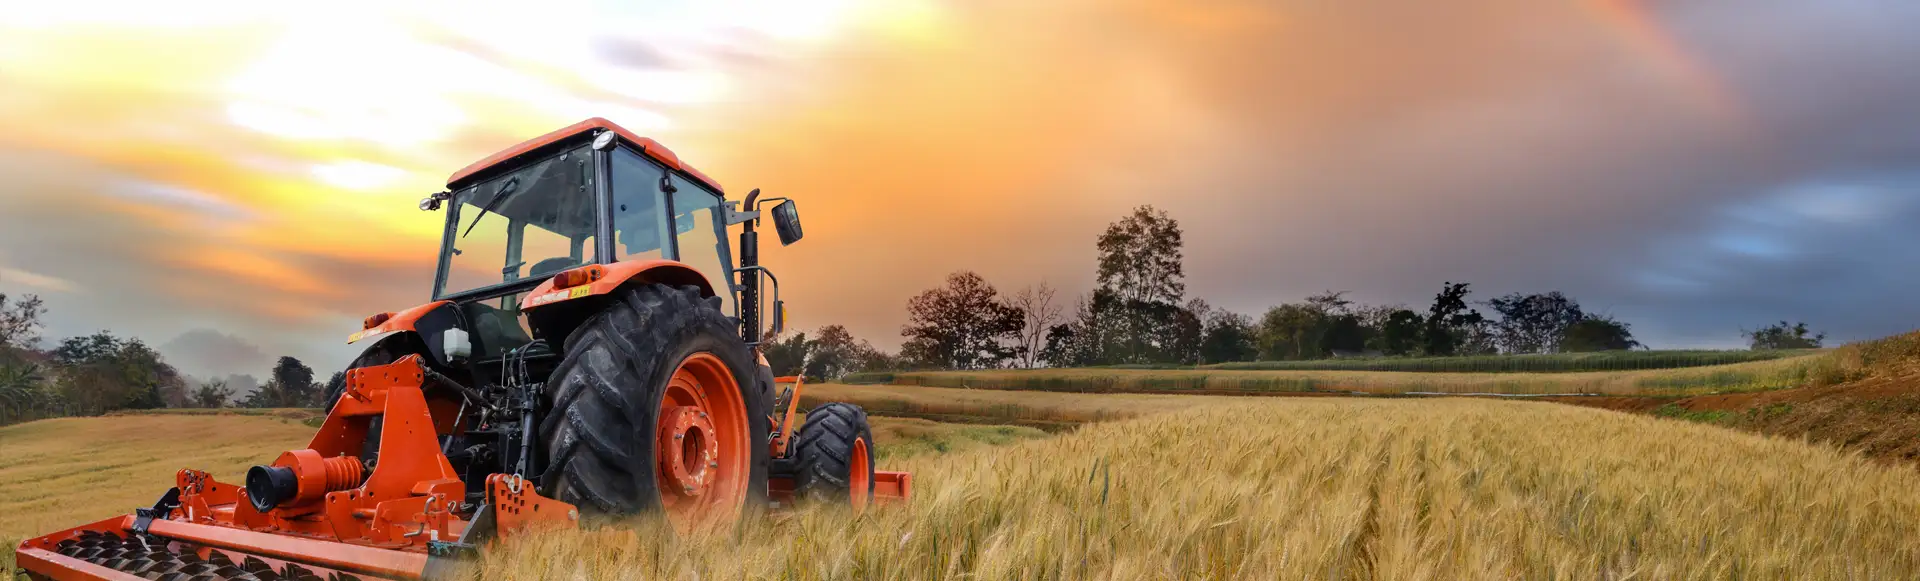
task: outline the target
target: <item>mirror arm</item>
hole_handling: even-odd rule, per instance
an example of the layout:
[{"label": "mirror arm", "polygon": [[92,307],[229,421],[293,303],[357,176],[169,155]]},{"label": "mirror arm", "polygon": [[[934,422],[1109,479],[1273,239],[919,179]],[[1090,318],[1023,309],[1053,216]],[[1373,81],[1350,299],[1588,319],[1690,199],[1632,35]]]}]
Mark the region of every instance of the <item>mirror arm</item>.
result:
[{"label": "mirror arm", "polygon": [[735,210],[738,202],[730,201],[725,203],[724,217],[726,226],[732,226],[756,220],[760,217],[761,212],[757,211],[751,211],[743,212]]}]

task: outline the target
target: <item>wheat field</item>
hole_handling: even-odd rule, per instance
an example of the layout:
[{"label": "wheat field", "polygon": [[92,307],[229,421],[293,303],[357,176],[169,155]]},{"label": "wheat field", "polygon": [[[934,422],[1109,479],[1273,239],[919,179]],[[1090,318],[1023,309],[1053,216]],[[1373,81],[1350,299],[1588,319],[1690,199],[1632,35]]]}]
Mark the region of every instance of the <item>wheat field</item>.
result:
[{"label": "wheat field", "polygon": [[1470,400],[1242,399],[1093,426],[1052,438],[966,453],[908,459],[897,464],[917,473],[913,502],[856,515],[828,506],[775,514],[737,530],[675,539],[656,524],[540,537],[491,552],[478,567],[482,579],[1568,579],[1920,579],[1920,475],[1910,467],[1881,465],[1826,448],[1670,420],[1544,403]]},{"label": "wheat field", "polygon": [[[205,469],[224,481],[239,483],[248,466],[270,462],[282,451],[306,446],[314,434],[315,410],[158,410],[99,417],[50,419],[0,428],[0,547],[0,579],[9,579],[14,566],[13,547],[23,539],[131,512],[137,507],[151,506],[173,483],[180,468]],[[977,450],[1048,436],[1044,431],[1015,426],[949,424],[909,418],[874,417],[872,423],[879,464],[883,469],[904,459]]]},{"label": "wheat field", "polygon": [[[1406,579],[1920,579],[1920,473],[1909,466],[1875,463],[1825,447],[1667,419],[1537,402],[1450,399],[1238,398],[975,392],[921,388],[907,395],[922,403],[963,396],[1028,398],[1033,409],[1111,418],[1054,436],[1018,428],[957,425],[891,418],[876,418],[882,467],[915,472],[914,500],[856,515],[834,506],[773,512],[736,530],[675,537],[656,523],[546,535],[497,547],[471,568],[477,579]],[[60,420],[0,428],[0,536],[10,541],[127,511],[152,500],[179,466],[203,466],[229,475],[306,440],[312,428],[276,417],[159,415]]]}]

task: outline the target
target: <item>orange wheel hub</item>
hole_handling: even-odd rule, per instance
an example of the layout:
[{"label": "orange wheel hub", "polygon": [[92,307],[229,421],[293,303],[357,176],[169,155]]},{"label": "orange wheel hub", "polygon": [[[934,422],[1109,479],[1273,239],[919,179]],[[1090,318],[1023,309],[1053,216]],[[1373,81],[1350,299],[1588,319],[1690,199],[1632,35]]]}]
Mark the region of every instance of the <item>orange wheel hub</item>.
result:
[{"label": "orange wheel hub", "polygon": [[856,510],[863,509],[868,502],[871,486],[871,461],[866,439],[862,438],[856,440],[849,464],[851,473],[849,480],[851,499],[851,506]]},{"label": "orange wheel hub", "polygon": [[751,467],[749,434],[745,407],[738,383],[724,363],[711,353],[693,353],[676,368],[661,399],[656,429],[656,482],[666,514],[674,526],[683,532],[700,525],[727,524],[737,521],[744,503]]}]

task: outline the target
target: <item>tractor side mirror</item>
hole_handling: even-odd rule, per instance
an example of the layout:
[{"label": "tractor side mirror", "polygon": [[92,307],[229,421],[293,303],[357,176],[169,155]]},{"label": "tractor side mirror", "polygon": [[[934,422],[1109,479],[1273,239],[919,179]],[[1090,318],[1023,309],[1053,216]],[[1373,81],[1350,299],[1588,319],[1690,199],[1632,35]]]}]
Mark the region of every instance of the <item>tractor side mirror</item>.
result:
[{"label": "tractor side mirror", "polygon": [[784,330],[786,315],[784,308],[784,302],[776,299],[773,305],[773,311],[769,336],[778,335]]},{"label": "tractor side mirror", "polygon": [[772,213],[776,229],[783,246],[792,244],[804,237],[796,205],[792,200],[786,200],[772,208]]}]

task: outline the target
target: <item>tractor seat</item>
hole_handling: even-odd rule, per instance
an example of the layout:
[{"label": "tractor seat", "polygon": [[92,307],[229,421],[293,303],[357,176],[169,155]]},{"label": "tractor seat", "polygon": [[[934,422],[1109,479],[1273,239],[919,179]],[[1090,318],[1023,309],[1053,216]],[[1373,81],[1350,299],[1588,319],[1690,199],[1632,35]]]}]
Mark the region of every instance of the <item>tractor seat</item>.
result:
[{"label": "tractor seat", "polygon": [[529,277],[540,277],[554,274],[579,265],[579,262],[569,257],[553,257],[536,262],[529,270]]}]

